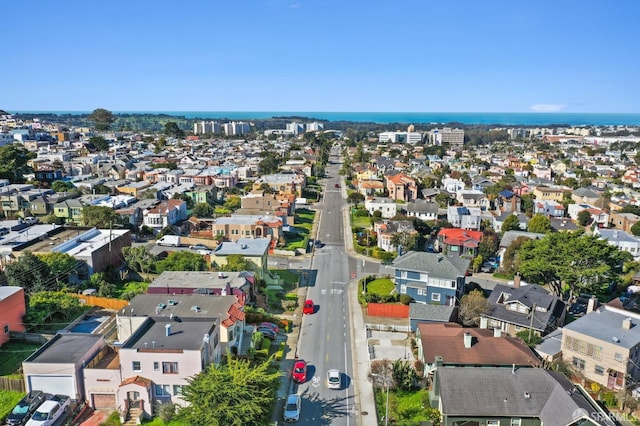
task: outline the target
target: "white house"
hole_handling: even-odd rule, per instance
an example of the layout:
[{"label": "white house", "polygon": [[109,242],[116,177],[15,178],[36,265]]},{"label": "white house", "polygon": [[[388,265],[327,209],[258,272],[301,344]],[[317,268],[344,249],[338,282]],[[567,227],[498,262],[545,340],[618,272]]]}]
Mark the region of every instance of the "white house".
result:
[{"label": "white house", "polygon": [[391,218],[397,215],[397,205],[395,201],[389,198],[383,197],[368,197],[365,201],[365,207],[371,216],[376,211],[382,211],[382,218]]},{"label": "white house", "polygon": [[596,227],[594,231],[594,235],[598,236],[619,249],[630,253],[636,261],[640,259],[640,239],[624,231],[615,229],[605,229]]}]

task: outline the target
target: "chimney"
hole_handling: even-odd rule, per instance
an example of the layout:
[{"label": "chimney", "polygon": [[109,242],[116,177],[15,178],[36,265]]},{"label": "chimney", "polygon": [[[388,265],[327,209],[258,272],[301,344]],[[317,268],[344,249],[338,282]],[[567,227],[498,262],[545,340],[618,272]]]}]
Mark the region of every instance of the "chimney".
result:
[{"label": "chimney", "polygon": [[629,330],[632,326],[632,321],[630,317],[628,317],[623,319],[622,324],[623,329]]},{"label": "chimney", "polygon": [[166,336],[170,336],[171,334],[171,326],[170,324],[166,324],[165,326]]},{"label": "chimney", "polygon": [[493,331],[493,336],[497,338],[500,338],[501,336],[501,329],[499,328],[494,328]]},{"label": "chimney", "polygon": [[594,311],[598,308],[599,303],[598,299],[594,296],[592,296],[588,301],[586,313],[590,313]]},{"label": "chimney", "polygon": [[481,317],[480,320],[480,328],[483,329],[487,329],[488,327],[488,319],[485,317]]},{"label": "chimney", "polygon": [[471,348],[472,344],[472,336],[469,332],[465,332],[464,335],[464,344],[465,348]]},{"label": "chimney", "polygon": [[514,277],[513,284],[513,288],[519,288],[520,286],[520,284],[521,278],[519,273],[515,273],[517,274]]}]

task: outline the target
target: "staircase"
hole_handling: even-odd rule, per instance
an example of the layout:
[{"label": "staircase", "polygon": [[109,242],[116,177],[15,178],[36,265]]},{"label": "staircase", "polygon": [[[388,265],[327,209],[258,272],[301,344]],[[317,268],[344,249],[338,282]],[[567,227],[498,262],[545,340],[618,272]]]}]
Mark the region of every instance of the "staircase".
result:
[{"label": "staircase", "polygon": [[127,415],[123,424],[123,426],[133,426],[141,424],[142,414],[142,410],[139,408],[135,408],[131,407],[128,411]]}]

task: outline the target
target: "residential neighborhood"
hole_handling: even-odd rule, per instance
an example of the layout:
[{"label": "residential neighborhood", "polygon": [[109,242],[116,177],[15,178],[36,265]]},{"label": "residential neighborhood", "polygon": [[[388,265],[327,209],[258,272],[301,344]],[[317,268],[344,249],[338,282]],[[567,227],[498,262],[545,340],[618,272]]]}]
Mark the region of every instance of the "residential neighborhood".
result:
[{"label": "residential neighborhood", "polygon": [[[275,374],[264,390],[270,408],[255,422],[282,421],[283,405],[291,394],[301,395],[298,421],[311,423],[315,415],[305,389],[318,389],[320,399],[350,391],[344,406],[323,408],[358,424],[507,425],[615,425],[640,418],[639,302],[640,286],[640,154],[640,128],[611,126],[529,128],[487,127],[482,138],[464,129],[432,125],[409,125],[406,130],[356,130],[309,119],[273,123],[194,121],[178,132],[167,122],[163,132],[102,129],[66,125],[7,113],[0,115],[0,156],[13,167],[0,165],[0,324],[0,348],[30,344],[14,361],[17,380],[2,382],[3,389],[24,395],[34,391],[71,398],[75,425],[98,413],[113,414],[124,425],[164,416],[198,415],[198,386],[216,386],[211,370],[237,362]],[[412,418],[398,409],[404,394],[425,393]],[[302,359],[315,376],[293,383],[291,366]]]}]

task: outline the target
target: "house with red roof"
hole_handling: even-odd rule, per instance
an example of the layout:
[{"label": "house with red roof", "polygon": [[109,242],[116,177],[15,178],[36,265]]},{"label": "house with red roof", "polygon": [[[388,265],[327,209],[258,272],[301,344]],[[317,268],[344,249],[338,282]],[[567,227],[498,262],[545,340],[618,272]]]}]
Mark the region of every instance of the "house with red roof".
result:
[{"label": "house with red roof", "polygon": [[455,255],[475,258],[483,233],[480,231],[475,231],[466,229],[452,228],[444,228],[439,231],[437,238],[437,249],[442,252],[448,255]]}]

